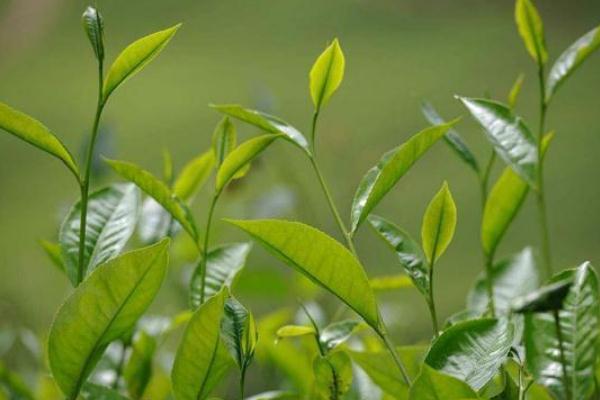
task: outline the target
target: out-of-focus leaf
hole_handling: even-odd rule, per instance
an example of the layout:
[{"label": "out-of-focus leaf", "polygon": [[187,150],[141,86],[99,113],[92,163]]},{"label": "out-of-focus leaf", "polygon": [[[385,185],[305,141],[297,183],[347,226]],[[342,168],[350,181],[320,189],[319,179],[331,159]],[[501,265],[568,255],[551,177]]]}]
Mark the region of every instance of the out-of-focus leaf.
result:
[{"label": "out-of-focus leaf", "polygon": [[208,151],[201,154],[187,163],[182,169],[174,183],[173,188],[174,194],[183,201],[190,201],[194,196],[200,187],[206,182],[209,177],[215,162],[213,151]]},{"label": "out-of-focus leaf", "polygon": [[435,369],[465,382],[475,390],[479,390],[492,379],[506,359],[512,345],[514,328],[512,324],[505,320],[487,319],[477,319],[456,324],[444,331],[432,345],[424,362]]},{"label": "out-of-focus leaf", "polygon": [[216,127],[212,137],[212,149],[216,162],[217,168],[220,167],[226,157],[236,146],[237,138],[235,126],[231,122],[228,117],[224,117]]},{"label": "out-of-focus leaf", "polygon": [[409,395],[409,400],[429,400],[452,399],[478,399],[477,395],[469,385],[462,381],[449,375],[439,372],[425,364],[424,364],[419,375],[411,387]]},{"label": "out-of-focus leaf", "polygon": [[163,176],[163,180],[168,183],[172,182],[173,176],[173,165],[172,156],[169,150],[165,148],[164,148],[162,152],[163,170],[162,172]]},{"label": "out-of-focus leaf", "polygon": [[317,59],[310,72],[310,91],[314,106],[317,111],[324,105],[326,105],[330,98],[337,89],[343,80],[345,65],[345,59],[337,37]]},{"label": "out-of-focus leaf", "polygon": [[315,374],[315,385],[314,396],[315,400],[321,400],[342,399],[344,395],[350,388],[352,381],[352,366],[350,358],[346,352],[341,351],[337,351],[322,357],[316,358],[313,365],[313,369]]},{"label": "out-of-focus leaf", "polygon": [[524,83],[525,75],[521,73],[518,76],[510,90],[508,97],[508,104],[510,108],[514,110],[517,102],[518,97],[521,91],[523,83]]},{"label": "out-of-focus leaf", "polygon": [[371,278],[369,282],[371,287],[374,291],[386,291],[414,287],[412,279],[408,276],[404,274],[393,275],[379,276]]},{"label": "out-of-focus leaf", "polygon": [[50,368],[57,383],[65,395],[70,398],[75,398],[90,373],[110,343],[131,331],[137,320],[146,310],[156,295],[166,273],[169,241],[166,239],[155,245],[127,253],[101,265],[85,280],[79,285],[58,311],[51,328],[48,343],[48,356]]},{"label": "out-of-focus leaf", "polygon": [[449,129],[457,123],[458,119],[448,123],[427,128],[413,136],[400,146],[384,154],[376,166],[372,167],[361,180],[353,199],[351,210],[351,231],[355,232],[359,226],[367,217],[375,207],[400,179],[437,140],[444,136]]},{"label": "out-of-focus leaf", "polygon": [[81,396],[82,400],[127,400],[127,398],[121,395],[118,391],[92,383],[86,383],[83,387],[81,392]]},{"label": "out-of-focus leaf", "polygon": [[537,10],[531,0],[517,0],[515,10],[515,18],[519,33],[523,40],[526,48],[530,55],[538,65],[542,65],[546,63],[548,56],[545,41],[543,24],[540,16]]},{"label": "out-of-focus leaf", "polygon": [[208,398],[213,389],[223,377],[233,362],[221,340],[221,322],[223,318],[227,290],[224,289],[201,305],[194,313],[186,328],[177,351],[172,371],[172,377],[173,391],[177,400],[199,400]]},{"label": "out-of-focus leaf", "polygon": [[40,240],[40,244],[48,257],[51,260],[52,264],[56,266],[60,271],[66,274],[66,270],[65,263],[62,257],[60,245],[56,243],[45,240]]},{"label": "out-of-focus leaf", "polygon": [[380,324],[378,310],[374,295],[363,267],[355,257],[341,244],[321,231],[302,223],[279,220],[252,220],[242,221],[227,220],[245,231],[286,263],[294,268],[336,296],[361,316],[371,326],[377,330]]},{"label": "out-of-focus leaf", "polygon": [[351,320],[342,320],[344,321],[335,322],[329,325],[322,330],[320,334],[319,340],[322,346],[328,351],[333,349],[350,338],[351,335],[358,329],[361,324],[361,321]]},{"label": "out-of-focus leaf", "polygon": [[45,126],[40,122],[25,114],[1,102],[0,103],[0,128],[11,134],[52,155],[62,161],[79,181],[79,173],[78,168],[71,154],[59,139]]},{"label": "out-of-focus leaf", "polygon": [[566,279],[548,284],[513,301],[512,308],[519,313],[539,313],[548,312],[561,309],[564,301],[569,292],[570,288],[573,283],[571,279]]},{"label": "out-of-focus leaf", "polygon": [[103,102],[105,102],[116,88],[143,68],[159,54],[175,34],[182,24],[178,24],[170,28],[149,35],[137,40],[125,48],[116,59],[110,68],[104,82],[103,93]]},{"label": "out-of-focus leaf", "polygon": [[140,218],[138,231],[140,240],[144,244],[150,244],[155,242],[166,236],[172,237],[181,231],[181,225],[172,217],[170,213],[163,208],[164,207],[151,197],[147,197],[143,202]]},{"label": "out-of-focus leaf", "polygon": [[457,212],[455,204],[448,186],[447,182],[444,182],[440,190],[438,191],[429,204],[424,214],[421,232],[423,250],[428,261],[432,266],[445,251],[452,240],[455,231],[457,219]]},{"label": "out-of-focus leaf", "polygon": [[7,368],[1,360],[0,363],[0,397],[2,393],[1,389],[5,388],[8,392],[7,400],[34,400],[35,398],[25,382],[21,377]]},{"label": "out-of-focus leaf", "polygon": [[227,349],[244,375],[253,358],[258,338],[256,326],[252,313],[233,297],[229,297],[225,302],[223,319],[221,325],[221,335]]},{"label": "out-of-focus leaf", "polygon": [[96,57],[99,62],[103,62],[104,58],[104,48],[103,37],[104,25],[103,18],[96,8],[88,5],[82,16],[82,22],[84,30],[91,44]]},{"label": "out-of-focus leaf", "polygon": [[143,398],[144,393],[151,379],[153,370],[152,363],[156,351],[157,345],[156,339],[141,329],[135,336],[131,346],[131,351],[126,365],[123,371],[123,376],[126,383],[127,391],[128,395],[135,399],[139,399]]},{"label": "out-of-focus leaf", "polygon": [[285,391],[268,391],[246,398],[246,400],[298,400],[299,396],[293,392]]},{"label": "out-of-focus leaf", "polygon": [[278,338],[285,338],[302,336],[309,335],[315,335],[316,333],[315,328],[311,326],[287,325],[282,327],[277,330],[276,334]]},{"label": "out-of-focus leaf", "polygon": [[[113,185],[90,194],[88,200],[86,226],[86,237],[84,249],[82,279],[102,263],[115,257],[120,253],[133,233],[140,213],[141,197],[139,189],[132,184]],[[62,224],[59,234],[59,240],[62,256],[65,262],[66,272],[73,285],[78,285],[78,276],[80,232],[81,204],[79,200],[71,209]]]}]

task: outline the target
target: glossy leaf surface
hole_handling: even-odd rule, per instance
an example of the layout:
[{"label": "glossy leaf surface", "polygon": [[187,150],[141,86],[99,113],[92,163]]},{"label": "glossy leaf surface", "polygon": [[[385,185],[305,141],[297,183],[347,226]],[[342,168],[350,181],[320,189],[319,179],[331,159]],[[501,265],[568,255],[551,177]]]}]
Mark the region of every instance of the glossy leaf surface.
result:
[{"label": "glossy leaf surface", "polygon": [[103,18],[96,8],[88,6],[82,16],[82,22],[84,30],[89,40],[98,61],[102,62],[104,59],[104,48],[103,37],[104,25]]},{"label": "glossy leaf surface", "polygon": [[517,313],[539,313],[548,312],[561,309],[573,283],[571,279],[565,279],[560,281],[550,283],[517,299],[513,302],[512,307]]},{"label": "glossy leaf surface", "polygon": [[519,33],[530,56],[540,65],[545,64],[548,57],[545,41],[543,24],[540,16],[537,10],[531,0],[517,0],[515,10],[515,18]]},{"label": "glossy leaf surface", "polygon": [[152,197],[146,197],[143,202],[140,219],[138,226],[138,232],[140,240],[144,244],[150,244],[155,242],[166,236],[172,237],[181,231],[181,225]]},{"label": "glossy leaf surface", "polygon": [[419,375],[411,387],[409,394],[409,400],[429,400],[452,399],[478,399],[477,394],[464,382],[453,377],[437,371],[426,364],[424,364]]},{"label": "glossy leaf surface", "polygon": [[335,322],[325,327],[320,333],[319,341],[325,349],[329,351],[349,339],[352,334],[357,330],[361,323],[360,321],[352,320],[342,320],[344,321]]},{"label": "glossy leaf surface", "polygon": [[212,149],[217,167],[220,167],[226,157],[236,146],[237,136],[235,127],[231,122],[228,117],[224,117],[216,127],[212,137]]},{"label": "glossy leaf surface", "polygon": [[173,194],[185,202],[191,200],[199,189],[208,179],[215,163],[214,155],[212,151],[208,151],[203,153],[186,163],[173,184]]},{"label": "glossy leaf surface", "polygon": [[346,352],[338,351],[322,357],[316,358],[313,365],[313,369],[315,374],[315,400],[321,400],[342,399],[345,394],[350,388],[352,381],[352,367],[350,358]]},{"label": "glossy leaf surface", "polygon": [[345,65],[345,59],[338,40],[334,40],[317,59],[310,72],[310,91],[315,109],[318,110],[324,105],[326,105],[330,98],[337,89],[343,80]]},{"label": "glossy leaf surface", "polygon": [[441,189],[439,190],[429,204],[424,214],[421,233],[423,249],[428,262],[433,265],[446,250],[453,238],[456,226],[457,218],[457,212],[456,207],[447,183],[444,182]]}]

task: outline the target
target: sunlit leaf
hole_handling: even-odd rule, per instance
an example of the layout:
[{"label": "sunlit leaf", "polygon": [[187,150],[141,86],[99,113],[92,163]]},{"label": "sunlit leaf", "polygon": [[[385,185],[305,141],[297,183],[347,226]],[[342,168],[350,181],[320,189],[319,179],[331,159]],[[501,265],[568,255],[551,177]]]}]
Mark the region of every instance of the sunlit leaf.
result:
[{"label": "sunlit leaf", "polygon": [[393,275],[377,276],[370,279],[370,285],[373,290],[378,291],[385,291],[408,288],[414,287],[414,282],[413,284],[412,278],[407,275],[403,274],[396,274],[398,275]]},{"label": "sunlit leaf", "polygon": [[198,190],[208,179],[215,163],[214,155],[212,151],[208,151],[203,153],[186,163],[177,177],[173,185],[173,193],[179,198],[184,201],[190,201],[194,196]]},{"label": "sunlit leaf", "polygon": [[451,399],[478,399],[477,395],[469,385],[458,379],[437,371],[426,364],[424,364],[419,375],[411,387],[409,395],[409,400],[428,400]]},{"label": "sunlit leaf", "polygon": [[531,0],[517,0],[515,10],[515,18],[519,33],[522,38],[528,52],[537,64],[541,65],[546,63],[548,56],[545,41],[543,24],[540,16],[537,10]]},{"label": "sunlit leaf", "polygon": [[55,266],[62,272],[66,274],[66,268],[59,244],[45,240],[40,240],[40,244],[44,250],[44,251],[54,266]]},{"label": "sunlit leaf", "polygon": [[226,157],[236,146],[237,136],[235,127],[231,122],[228,117],[224,117],[216,127],[212,137],[212,149],[217,167],[220,167]]},{"label": "sunlit leaf", "polygon": [[96,8],[88,5],[82,16],[82,22],[84,30],[91,44],[96,57],[99,62],[103,62],[104,58],[104,42],[103,44],[104,25],[103,18]]},{"label": "sunlit leaf", "polygon": [[339,43],[338,39],[334,39],[333,41],[317,59],[310,72],[310,93],[316,110],[320,110],[323,105],[326,105],[330,98],[337,89],[343,80],[345,65],[345,58]]},{"label": "sunlit leaf", "polygon": [[447,183],[444,182],[441,189],[438,191],[429,204],[424,214],[421,233],[423,249],[428,262],[433,265],[445,251],[452,240],[455,231],[457,219],[457,212],[456,207]]},{"label": "sunlit leaf", "polygon": [[315,335],[316,331],[314,327],[310,326],[287,325],[282,327],[277,330],[276,334],[278,338],[286,338],[303,336],[308,335]]},{"label": "sunlit leaf", "polygon": [[346,352],[340,351],[328,354],[323,357],[317,357],[314,362],[313,367],[315,375],[315,381],[314,400],[320,400],[341,399],[350,388],[352,381],[352,367],[350,358]]}]

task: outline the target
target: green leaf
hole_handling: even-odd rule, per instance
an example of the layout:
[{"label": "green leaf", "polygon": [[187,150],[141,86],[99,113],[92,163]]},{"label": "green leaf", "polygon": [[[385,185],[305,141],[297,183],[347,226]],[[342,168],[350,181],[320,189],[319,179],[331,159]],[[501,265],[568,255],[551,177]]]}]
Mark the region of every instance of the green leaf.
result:
[{"label": "green leaf", "polygon": [[562,309],[559,313],[559,317],[566,365],[566,374],[570,395],[566,394],[558,342],[554,320],[551,314],[532,314],[526,315],[525,332],[524,338],[528,371],[532,373],[537,382],[547,387],[559,399],[589,399],[594,388],[594,370],[597,354],[599,304],[598,291],[598,279],[591,264],[587,261],[573,271],[568,271],[573,283],[564,301]]},{"label": "green leaf", "polygon": [[421,233],[423,249],[428,262],[433,265],[445,251],[452,240],[455,231],[457,219],[457,212],[455,204],[448,186],[447,182],[444,182],[441,188],[433,198],[429,204],[424,214]]},{"label": "green leaf", "polygon": [[[234,243],[224,245],[212,250],[208,253],[206,265],[205,290],[205,299],[210,297],[217,293],[225,286],[230,287],[241,270],[244,266],[248,255],[252,247],[251,243]],[[199,268],[195,269],[190,284],[190,301],[192,308],[196,308],[200,306],[201,302],[201,276]]]},{"label": "green leaf", "polygon": [[163,167],[162,174],[163,176],[163,180],[168,183],[172,182],[173,176],[173,165],[172,156],[169,150],[165,148],[163,148],[162,155]]},{"label": "green leaf", "polygon": [[57,137],[45,126],[40,122],[25,114],[12,108],[4,103],[0,102],[0,128],[11,134],[52,155],[62,161],[79,181],[79,173],[77,165],[69,151]]},{"label": "green leaf", "polygon": [[393,275],[378,276],[370,279],[370,285],[373,290],[378,291],[384,291],[400,289],[409,288],[414,286],[412,279],[408,276],[404,274],[399,274]]},{"label": "green leaf", "polygon": [[310,72],[310,92],[316,111],[320,110],[321,106],[326,105],[333,93],[337,90],[343,79],[345,66],[345,59],[337,37],[317,59]]},{"label": "green leaf", "polygon": [[191,160],[184,166],[173,184],[173,193],[179,198],[184,201],[190,201],[199,189],[208,179],[215,163],[214,155],[212,151],[208,151],[203,153]]},{"label": "green leaf", "polygon": [[[455,129],[451,128],[447,132],[443,137],[445,141],[456,154],[477,173],[479,172],[479,166],[476,158],[462,138],[461,136]],[[427,102],[423,102],[421,106],[421,111],[429,123],[433,125],[445,124],[445,120],[439,115],[431,103]]]},{"label": "green leaf", "polygon": [[[89,195],[86,225],[86,239],[84,248],[83,267],[83,278],[102,263],[117,256],[123,249],[134,231],[140,211],[141,196],[138,188],[132,184],[114,185],[97,191]],[[79,259],[81,204],[79,200],[71,209],[61,226],[59,234],[59,242],[61,247],[62,257],[65,261],[66,272],[73,285],[77,285]]]},{"label": "green leaf", "polygon": [[142,244],[150,244],[155,242],[166,236],[174,237],[181,229],[181,225],[176,222],[168,211],[167,211],[157,202],[152,197],[148,197],[144,199],[141,212],[138,230],[139,237]]},{"label": "green leaf", "polygon": [[127,400],[127,398],[119,394],[119,392],[115,390],[98,385],[90,383],[86,383],[83,388],[81,392],[81,396],[82,400]]},{"label": "green leaf", "polygon": [[295,337],[309,335],[315,335],[316,331],[314,327],[310,326],[287,325],[282,327],[277,330],[276,334],[279,339],[284,338]]},{"label": "green leaf", "polygon": [[221,322],[223,318],[227,290],[223,290],[209,299],[195,311],[185,330],[183,337],[177,351],[172,371],[172,383],[173,391],[177,400],[197,400],[206,399],[212,390],[219,382],[232,364],[232,360],[221,340]]},{"label": "green leaf", "polygon": [[243,374],[253,359],[258,339],[258,334],[255,322],[252,313],[233,297],[229,297],[225,302],[223,319],[221,325],[221,333],[225,346]]},{"label": "green leaf", "polygon": [[[532,249],[527,247],[520,252],[515,254],[495,264],[492,270],[491,276],[494,292],[494,301],[496,313],[500,315],[506,315],[510,312],[512,304],[516,299],[529,293],[537,289],[540,284],[539,270],[536,264]],[[468,309],[481,314],[485,313],[488,308],[488,298],[486,278],[485,274],[481,274],[475,283],[468,296],[467,305]]]},{"label": "green leaf", "polygon": [[558,88],[594,51],[600,47],[600,26],[588,32],[580,38],[565,50],[556,61],[552,67],[549,74],[546,85],[546,100],[548,103]]},{"label": "green leaf", "polygon": [[361,324],[361,321],[351,320],[342,320],[344,321],[335,322],[329,325],[322,330],[320,334],[319,340],[322,345],[328,352],[344,342],[349,339],[352,334],[358,329]]},{"label": "green leaf", "polygon": [[381,217],[374,215],[370,215],[368,219],[371,225],[380,237],[384,239],[392,248],[396,253],[403,268],[419,291],[427,297],[429,296],[429,276],[428,272],[429,268],[428,264],[419,245],[414,241],[410,235],[389,221]]},{"label": "green leaf", "polygon": [[336,296],[361,316],[372,327],[377,330],[380,322],[377,305],[366,274],[361,264],[343,245],[324,233],[312,227],[301,223],[278,220],[257,220],[251,221],[227,220],[245,231],[286,263],[293,267],[313,281]]},{"label": "green leaf", "polygon": [[237,136],[235,127],[231,122],[228,117],[224,117],[216,127],[212,137],[212,149],[217,167],[220,167],[226,157],[236,146]]},{"label": "green leaf", "polygon": [[432,345],[425,360],[426,364],[435,369],[465,382],[474,389],[479,390],[494,377],[505,360],[513,342],[513,325],[506,320],[486,319],[477,319],[456,324],[445,330]]},{"label": "green leaf", "polygon": [[66,274],[66,269],[64,261],[62,257],[60,245],[56,243],[45,240],[40,240],[40,244],[48,257],[55,266],[62,272]]},{"label": "green leaf", "polygon": [[515,10],[515,18],[519,33],[523,40],[526,48],[531,56],[538,65],[542,65],[546,63],[548,56],[545,41],[543,24],[540,15],[531,0],[517,0]]},{"label": "green leaf", "polygon": [[518,76],[510,90],[508,97],[508,104],[510,108],[514,110],[517,102],[518,97],[521,91],[523,83],[524,83],[525,75],[521,73]]},{"label": "green leaf", "polygon": [[427,400],[450,399],[466,399],[470,398],[474,399],[478,398],[477,394],[464,382],[453,377],[437,371],[425,364],[424,364],[419,375],[411,387],[409,395],[409,399],[414,400]]},{"label": "green leaf", "polygon": [[238,105],[211,105],[211,107],[226,115],[254,126],[266,132],[274,134],[282,134],[285,138],[305,151],[309,154],[309,146],[308,142],[301,132],[286,122],[274,116],[255,110],[244,108]]},{"label": "green leaf", "polygon": [[3,388],[7,391],[7,400],[33,400],[37,397],[30,390],[26,382],[18,375],[8,369],[2,360],[0,360],[0,398],[1,400],[4,393]]},{"label": "green leaf", "polygon": [[249,139],[241,144],[230,153],[224,160],[217,173],[215,190],[219,194],[223,189],[234,177],[238,172],[267,148],[275,139],[282,137],[281,135],[268,134]]},{"label": "green leaf", "polygon": [[477,122],[483,127],[487,137],[497,154],[518,174],[533,187],[537,187],[536,181],[538,165],[537,142],[528,128],[520,117],[514,115],[508,107],[500,103],[485,99],[478,99],[462,97],[457,97],[463,103]]},{"label": "green leaf", "polygon": [[57,383],[67,397],[74,398],[109,344],[113,341],[130,332],[139,317],[145,312],[157,293],[165,276],[167,265],[169,240],[166,239],[155,245],[127,253],[101,265],[85,280],[76,288],[59,310],[51,327],[48,343],[48,356],[50,368]]},{"label": "green leaf", "polygon": [[104,82],[103,93],[103,102],[105,102],[115,89],[142,69],[160,53],[179,29],[181,25],[181,23],[170,28],[149,35],[137,40],[125,48],[119,55],[111,66]]},{"label": "green leaf", "polygon": [[246,398],[246,400],[298,400],[299,396],[293,392],[285,391],[268,391]]},{"label": "green leaf", "polygon": [[125,380],[128,394],[134,399],[139,399],[143,396],[152,376],[153,360],[157,347],[157,343],[156,339],[141,329],[135,336],[131,346],[131,352],[123,371],[123,376]]},{"label": "green leaf", "polygon": [[325,356],[316,358],[313,364],[313,368],[315,375],[315,396],[310,398],[324,400],[333,400],[342,399],[344,395],[350,388],[352,381],[352,366],[350,358],[346,352],[338,351]]},{"label": "green leaf", "polygon": [[88,5],[82,16],[82,21],[84,30],[91,44],[96,57],[99,62],[103,62],[104,58],[104,45],[103,41],[104,29],[104,25],[103,18],[96,8]]},{"label": "green leaf", "polygon": [[571,279],[566,279],[548,284],[517,299],[513,302],[512,307],[516,313],[542,313],[561,309],[568,294],[573,283]]},{"label": "green leaf", "polygon": [[359,226],[376,206],[400,179],[428,149],[440,139],[459,120],[455,120],[446,124],[430,127],[418,133],[398,147],[384,154],[376,166],[370,169],[361,181],[354,197],[351,210],[352,234],[356,231]]},{"label": "green leaf", "polygon": [[114,160],[106,160],[113,170],[124,179],[133,182],[144,192],[155,200],[176,219],[191,237],[197,242],[198,238],[197,230],[190,212],[183,202],[174,195],[164,182],[155,177],[151,173],[132,163]]}]

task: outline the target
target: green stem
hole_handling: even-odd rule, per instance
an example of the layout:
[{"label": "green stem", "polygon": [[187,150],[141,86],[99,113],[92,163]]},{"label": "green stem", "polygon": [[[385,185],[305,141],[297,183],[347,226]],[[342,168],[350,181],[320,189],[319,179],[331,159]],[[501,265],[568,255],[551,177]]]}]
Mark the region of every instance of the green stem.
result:
[{"label": "green stem", "polygon": [[566,361],[564,348],[564,344],[560,322],[559,311],[554,309],[553,315],[556,331],[559,347],[561,362],[563,377],[563,382],[565,387],[566,397],[567,400],[571,400],[572,396],[571,395],[567,373]]},{"label": "green stem", "polygon": [[[492,317],[495,317],[495,306],[493,286],[492,276],[493,262],[494,254],[487,254],[483,252],[486,287],[490,309]],[[485,208],[488,196],[488,186],[491,173],[496,157],[496,153],[492,148],[492,154],[491,154],[485,169],[480,176],[481,199],[482,203],[482,218],[485,211]]]},{"label": "green stem", "polygon": [[396,349],[390,338],[385,326],[384,327],[382,323],[382,327],[375,332],[380,336],[388,351],[392,357],[394,362],[398,368],[406,385],[410,387],[411,385],[411,381],[404,365],[398,354]]},{"label": "green stem", "polygon": [[439,328],[436,310],[434,299],[433,290],[433,275],[434,263],[432,260],[429,270],[429,297],[427,301],[428,306],[432,323],[432,327],[434,336],[436,339],[439,335]]},{"label": "green stem", "polygon": [[245,368],[243,368],[240,373],[240,382],[239,380],[240,388],[240,400],[243,400],[245,396]]},{"label": "green stem", "polygon": [[95,117],[94,119],[90,143],[88,147],[87,156],[85,162],[85,174],[82,181],[80,182],[81,202],[80,227],[79,240],[79,248],[77,278],[77,284],[81,283],[84,277],[84,262],[87,216],[90,181],[92,162],[96,140],[97,138],[100,119],[105,103],[103,96],[103,62],[99,60],[98,69],[98,98]]},{"label": "green stem", "polygon": [[491,315],[494,319],[496,315],[493,282],[493,267],[494,253],[490,254],[484,254],[485,259],[486,287]]},{"label": "green stem", "polygon": [[201,288],[200,299],[201,303],[204,303],[205,297],[206,273],[209,241],[211,225],[216,204],[218,200],[220,193],[215,193],[212,198],[209,208],[206,226],[205,231],[204,242],[202,250],[202,254],[201,259],[199,266],[200,272]]}]

